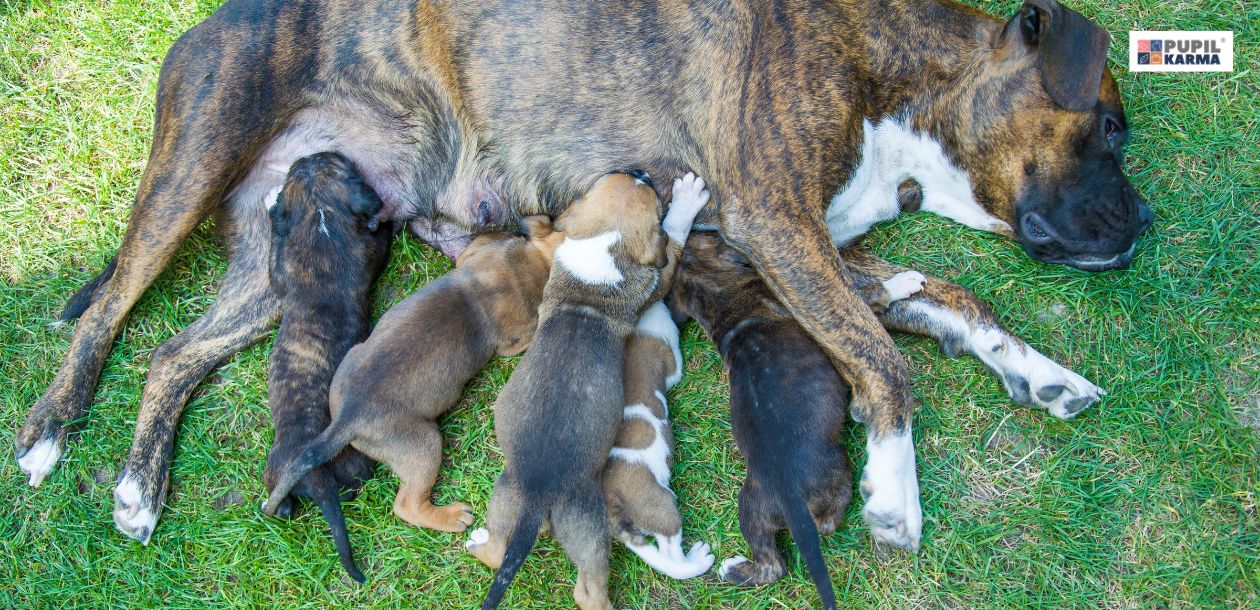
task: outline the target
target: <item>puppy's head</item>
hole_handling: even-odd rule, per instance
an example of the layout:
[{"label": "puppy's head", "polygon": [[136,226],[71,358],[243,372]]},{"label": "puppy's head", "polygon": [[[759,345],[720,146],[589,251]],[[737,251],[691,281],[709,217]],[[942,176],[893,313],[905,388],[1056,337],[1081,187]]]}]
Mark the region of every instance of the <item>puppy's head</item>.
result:
[{"label": "puppy's head", "polygon": [[[345,260],[363,261],[370,269],[384,264],[393,227],[378,227],[374,217],[382,208],[382,202],[375,192],[363,182],[361,175],[350,161],[337,153],[325,152],[301,158],[292,165],[284,183],[269,211],[272,229],[271,269],[273,284],[288,284],[288,278],[307,269],[317,273],[321,268],[336,269],[337,260],[288,260],[317,252],[334,252],[346,255]],[[364,270],[355,269],[347,272],[354,273]]]},{"label": "puppy's head", "polygon": [[610,253],[624,255],[631,263],[662,268],[667,265],[668,238],[660,228],[662,204],[645,172],[607,174],[598,180],[588,193],[577,201],[556,220],[554,228],[564,233],[566,242],[606,243]]}]

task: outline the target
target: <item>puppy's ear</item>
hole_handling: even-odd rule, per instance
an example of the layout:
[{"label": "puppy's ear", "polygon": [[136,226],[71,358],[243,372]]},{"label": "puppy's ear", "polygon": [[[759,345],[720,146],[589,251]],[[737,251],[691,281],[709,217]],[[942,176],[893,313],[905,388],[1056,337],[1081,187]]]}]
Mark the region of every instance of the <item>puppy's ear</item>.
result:
[{"label": "puppy's ear", "polygon": [[551,218],[545,215],[532,215],[521,218],[519,225],[521,233],[531,240],[543,240],[555,231]]},{"label": "puppy's ear", "polygon": [[1110,36],[1108,32],[1080,14],[1061,5],[1055,0],[1026,0],[1008,26],[1017,25],[1023,43],[1035,51],[1043,85],[1055,103],[1069,111],[1084,111],[1092,109],[1098,100]]},{"label": "puppy's ear", "polygon": [[350,208],[353,214],[363,219],[372,219],[376,221],[372,225],[373,232],[379,224],[379,219],[375,218],[377,214],[383,207],[383,203],[375,191],[359,180],[354,180],[355,184],[349,185],[350,195]]},{"label": "puppy's ear", "polygon": [[644,257],[640,262],[645,265],[650,264],[659,269],[663,269],[670,264],[670,248],[668,235],[661,229],[656,236],[655,243],[655,247],[650,247],[645,249]]},{"label": "puppy's ear", "polygon": [[275,193],[274,202],[268,210],[273,234],[277,236],[284,237],[290,233],[292,222],[284,198],[283,189],[278,189]]}]

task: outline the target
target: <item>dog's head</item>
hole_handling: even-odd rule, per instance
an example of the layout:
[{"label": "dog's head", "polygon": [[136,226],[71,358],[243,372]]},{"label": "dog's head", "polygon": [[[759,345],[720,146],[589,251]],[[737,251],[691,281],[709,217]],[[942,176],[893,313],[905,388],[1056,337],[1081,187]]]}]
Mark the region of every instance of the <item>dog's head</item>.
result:
[{"label": "dog's head", "polygon": [[1091,21],[1051,0],[1026,0],[1017,13],[997,29],[978,58],[938,100],[932,121],[951,157],[968,172],[975,198],[990,214],[1008,223],[1030,258],[1095,271],[1126,267],[1131,262],[1137,237],[1153,223],[1153,214],[1124,175],[1122,149],[1130,135],[1116,82],[1105,66],[1109,34]]},{"label": "dog's head", "polygon": [[[378,227],[373,216],[383,207],[380,198],[362,179],[354,165],[337,153],[319,153],[298,159],[291,167],[284,183],[269,211],[272,229],[271,271],[273,284],[280,291],[293,274],[337,269],[338,260],[309,261],[305,260],[290,261],[289,250],[303,252],[334,251],[347,253],[346,260],[363,261],[372,270],[384,264],[392,231],[390,227]],[[361,269],[347,270],[371,279],[375,274]],[[333,248],[319,247],[316,241],[330,241],[338,245]],[[357,248],[367,248],[363,253]]]}]

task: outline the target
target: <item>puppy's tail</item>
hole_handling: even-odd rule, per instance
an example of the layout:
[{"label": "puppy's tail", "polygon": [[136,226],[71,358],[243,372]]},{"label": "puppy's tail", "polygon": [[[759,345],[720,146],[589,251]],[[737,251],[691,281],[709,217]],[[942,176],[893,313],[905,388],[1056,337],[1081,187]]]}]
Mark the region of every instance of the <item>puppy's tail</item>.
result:
[{"label": "puppy's tail", "polygon": [[339,491],[331,477],[321,470],[313,475],[310,487],[312,492],[312,496],[318,504],[325,519],[328,524],[342,565],[352,579],[360,583],[366,582],[365,576],[358,568],[355,562],[341,505]]},{"label": "puppy's tail", "polygon": [[518,519],[508,539],[503,561],[493,581],[482,606],[482,610],[492,610],[498,607],[513,579],[539,538],[544,517],[541,503],[527,501],[522,504]]},{"label": "puppy's tail", "polygon": [[330,461],[350,443],[352,435],[351,427],[340,420],[336,420],[313,440],[295,457],[286,465],[263,508],[263,512],[274,516],[281,503],[303,477],[312,470]]},{"label": "puppy's tail", "polygon": [[827,610],[835,610],[837,606],[833,588],[820,546],[819,534],[804,493],[799,489],[780,494],[783,504],[782,508],[789,530],[806,565],[807,570],[815,584],[823,603],[823,608]]},{"label": "puppy's tail", "polygon": [[96,301],[103,292],[108,282],[116,270],[117,256],[115,256],[97,276],[90,280],[77,292],[71,297],[62,311],[57,321],[58,324],[80,317],[92,303]]}]

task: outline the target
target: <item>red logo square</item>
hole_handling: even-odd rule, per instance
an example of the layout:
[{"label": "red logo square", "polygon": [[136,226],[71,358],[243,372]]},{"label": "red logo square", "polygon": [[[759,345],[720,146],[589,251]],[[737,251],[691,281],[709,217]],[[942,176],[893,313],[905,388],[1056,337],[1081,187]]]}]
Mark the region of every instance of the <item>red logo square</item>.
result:
[{"label": "red logo square", "polygon": [[1139,40],[1137,44],[1138,44],[1138,52],[1150,52],[1150,40]]}]

